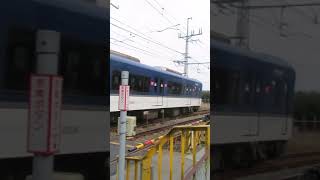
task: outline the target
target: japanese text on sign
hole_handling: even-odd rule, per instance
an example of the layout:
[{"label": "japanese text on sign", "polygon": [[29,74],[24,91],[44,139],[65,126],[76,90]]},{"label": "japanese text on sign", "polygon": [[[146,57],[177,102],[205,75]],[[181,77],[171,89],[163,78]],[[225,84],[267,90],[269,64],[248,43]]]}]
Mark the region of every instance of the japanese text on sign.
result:
[{"label": "japanese text on sign", "polygon": [[32,75],[30,83],[30,102],[29,111],[28,134],[28,142],[27,146],[28,152],[36,153],[51,154],[58,151],[60,142],[60,131],[62,96],[62,78],[57,76],[44,76]]},{"label": "japanese text on sign", "polygon": [[126,111],[128,110],[129,102],[129,96],[130,86],[126,85],[120,85],[119,90],[119,110]]}]

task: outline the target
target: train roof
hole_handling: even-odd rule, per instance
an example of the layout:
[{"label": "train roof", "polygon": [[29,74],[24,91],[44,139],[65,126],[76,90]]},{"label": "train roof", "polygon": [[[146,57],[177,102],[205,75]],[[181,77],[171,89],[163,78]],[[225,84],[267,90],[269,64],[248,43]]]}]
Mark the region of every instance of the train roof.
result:
[{"label": "train roof", "polygon": [[211,40],[211,48],[217,49],[220,50],[233,54],[241,56],[243,56],[257,60],[262,62],[269,63],[283,67],[290,69],[293,69],[293,67],[286,61],[280,58],[273,56],[267,54],[254,52],[252,51],[239,48],[225,43],[214,41],[216,40]]},{"label": "train roof", "polygon": [[84,2],[77,0],[33,0],[31,1],[35,2],[52,6],[65,9],[69,11],[71,11],[83,14],[97,18],[106,19],[108,18],[108,9],[106,8],[97,6],[95,3]]},{"label": "train roof", "polygon": [[57,31],[62,33],[62,36],[65,36],[71,39],[98,44],[105,44],[106,39],[109,34],[109,30],[108,26],[109,22],[108,13],[109,9],[107,8],[100,7],[92,3],[88,3],[72,0],[68,1],[62,0],[7,0],[2,7],[0,5],[0,19],[4,28],[22,28],[30,31],[34,31],[38,29],[48,29]]},{"label": "train roof", "polygon": [[174,73],[162,70],[158,68],[149,66],[141,63],[138,63],[129,59],[123,57],[115,54],[110,53],[110,61],[115,61],[127,64],[138,67],[144,69],[151,70],[160,73],[165,74],[170,76],[174,76],[174,77],[183,79],[196,82],[202,84],[199,80],[194,79],[185,77]]}]

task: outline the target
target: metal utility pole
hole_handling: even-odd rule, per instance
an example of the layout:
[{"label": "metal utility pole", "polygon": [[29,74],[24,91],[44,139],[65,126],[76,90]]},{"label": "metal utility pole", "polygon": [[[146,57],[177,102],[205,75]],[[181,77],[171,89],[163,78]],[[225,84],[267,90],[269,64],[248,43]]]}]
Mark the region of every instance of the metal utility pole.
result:
[{"label": "metal utility pole", "polygon": [[188,60],[190,57],[188,55],[188,45],[190,41],[191,38],[195,36],[202,35],[202,30],[201,28],[197,34],[194,33],[194,31],[191,31],[190,35],[189,32],[189,20],[193,20],[192,19],[190,16],[188,19],[187,17],[187,31],[186,36],[181,36],[181,34],[179,34],[179,38],[181,38],[185,39],[186,43],[185,48],[184,61],[176,61],[179,63],[183,62],[184,64],[184,76],[188,76],[188,64],[189,66]]},{"label": "metal utility pole", "polygon": [[238,9],[237,10],[237,18],[236,33],[238,38],[239,38],[236,44],[237,44],[237,46],[248,49],[249,47],[249,34],[250,24],[249,20],[250,12],[248,8],[247,9],[248,4],[248,0],[242,0]]},{"label": "metal utility pole", "polygon": [[[288,26],[288,25],[284,20],[284,10],[289,8],[304,7],[320,7],[320,3],[318,2],[300,3],[290,3],[272,4],[270,5],[265,3],[261,5],[250,5],[249,0],[211,0],[211,3],[216,5],[221,8],[227,8],[223,5],[228,5],[233,8],[237,8],[237,16],[236,35],[235,37],[231,37],[231,39],[237,39],[236,45],[243,48],[249,48],[250,32],[250,11],[264,10],[269,9],[280,9],[280,22],[279,26],[280,36],[286,37],[288,35],[284,32]],[[314,20],[316,24],[318,20],[317,16],[315,16]]]},{"label": "metal utility pole", "polygon": [[119,100],[120,120],[120,134],[120,139],[119,160],[119,180],[126,180],[124,179],[125,169],[125,157],[126,139],[126,135],[127,117],[127,113],[129,98],[129,88],[128,84],[129,76],[129,72],[127,71],[122,71],[121,74],[121,80],[122,82],[120,87],[119,88]]}]

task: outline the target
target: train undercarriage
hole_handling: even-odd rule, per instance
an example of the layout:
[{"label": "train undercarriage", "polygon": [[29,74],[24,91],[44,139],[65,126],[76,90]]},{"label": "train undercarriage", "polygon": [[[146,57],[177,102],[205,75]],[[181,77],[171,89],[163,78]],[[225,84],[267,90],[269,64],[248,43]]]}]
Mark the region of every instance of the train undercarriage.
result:
[{"label": "train undercarriage", "polygon": [[284,154],[286,150],[287,141],[264,141],[266,142],[261,142],[239,143],[230,144],[216,145],[211,145],[212,167],[214,171],[220,171],[225,169],[234,168],[243,168],[250,167],[259,161],[271,159],[278,157]]},{"label": "train undercarriage", "polygon": [[[135,116],[137,120],[137,125],[146,123],[146,121],[158,119],[162,119],[178,117],[178,116],[192,114],[193,112],[197,112],[199,109],[199,107],[195,106],[193,107],[188,107],[174,108],[170,108],[146,110],[128,111],[127,115],[130,116]],[[120,116],[120,112],[111,112],[110,118],[111,124],[111,126],[116,126],[118,121],[118,117]]]}]

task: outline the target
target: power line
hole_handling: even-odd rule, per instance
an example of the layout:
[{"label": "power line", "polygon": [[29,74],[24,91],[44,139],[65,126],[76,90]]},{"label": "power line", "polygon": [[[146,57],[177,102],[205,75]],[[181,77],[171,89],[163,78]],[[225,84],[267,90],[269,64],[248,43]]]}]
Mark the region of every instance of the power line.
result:
[{"label": "power line", "polygon": [[[160,13],[161,18],[162,17],[172,25],[175,24],[171,22],[173,21],[171,21],[165,16],[164,16],[163,12],[161,12],[152,4],[147,0],[145,0],[159,15]],[[164,11],[164,8],[163,9]]]},{"label": "power line", "polygon": [[[255,20],[251,18],[253,17],[259,20],[260,21],[255,21],[255,22],[250,20],[251,23],[255,24],[259,23],[259,24],[267,26],[270,25],[272,27],[280,29],[280,36],[285,37],[289,36],[287,35],[294,36],[299,36],[299,35],[310,38],[312,36],[306,33],[302,32],[295,32],[287,30],[284,31],[283,27],[280,26],[282,22],[282,20],[278,21],[279,25],[272,23],[267,22],[267,20],[263,19],[264,18],[258,16],[250,15],[252,17],[249,19]],[[235,12],[231,9],[228,9],[233,12],[232,13],[234,16]],[[233,6],[232,6],[228,6],[232,8],[238,8]],[[275,29],[271,28],[269,28],[273,30]],[[229,14],[228,16],[230,16]],[[280,18],[281,20],[281,17]]]},{"label": "power line", "polygon": [[[131,47],[139,50],[150,54],[155,55],[155,54],[149,51],[139,48],[124,42],[120,41],[119,40],[114,38],[110,38],[110,39],[114,39],[116,41]],[[113,43],[115,43],[114,41]]]},{"label": "power line", "polygon": [[[267,9],[284,8],[301,7],[309,7],[320,6],[320,3],[298,3],[294,4],[287,4],[271,5],[254,5],[244,6],[243,8],[251,10],[263,9]],[[237,6],[233,5],[236,7],[240,8],[241,7]]]},{"label": "power line", "polygon": [[[139,46],[141,46],[151,50],[156,53],[157,53],[158,56],[163,56],[171,58],[174,58],[165,51],[161,52],[151,48],[152,47],[142,44],[144,43],[139,42],[129,39],[131,37],[126,37],[118,33],[112,31],[112,33],[114,33],[120,36],[125,38],[124,40],[116,41],[119,42],[123,42],[125,40],[130,40],[130,42],[137,44]],[[113,39],[116,39],[114,38],[110,37]]]},{"label": "power line", "polygon": [[133,34],[140,38],[153,43],[160,46],[172,51],[179,54],[183,55],[184,54],[180,52],[161,43],[153,40],[150,39],[152,38],[149,39],[142,36],[127,29],[119,26],[113,23],[110,23],[112,26],[117,27],[117,28],[122,30]]},{"label": "power line", "polygon": [[129,38],[130,37],[134,38],[135,37],[131,35],[131,33],[129,37],[128,37],[124,35],[123,35],[111,30],[111,32],[121,37],[125,38]]},{"label": "power line", "polygon": [[[292,10],[296,10],[294,11],[299,14],[312,22],[314,22],[313,15],[308,15],[310,14],[304,13],[306,12],[297,7],[293,7]],[[287,0],[284,0],[282,1],[288,4]],[[313,9],[314,11],[313,7],[314,6],[310,7],[312,12]]]},{"label": "power line", "polygon": [[155,56],[150,54],[149,54],[139,50],[138,51],[135,49],[131,48],[127,46],[122,45],[111,42],[110,43],[110,44],[114,44],[113,45],[121,47],[126,49],[127,51],[128,49],[134,51],[134,52],[138,52],[138,53],[153,57]]},{"label": "power line", "polygon": [[[192,64],[196,64],[201,65],[208,69],[210,69],[210,62],[211,61],[207,62],[201,62],[191,57],[189,58],[191,59],[197,62],[198,63],[189,63]],[[209,64],[208,66],[207,66],[204,64]]]},{"label": "power line", "polygon": [[161,5],[157,0],[152,0],[155,1],[158,6],[162,9],[164,10],[164,9]]},{"label": "power line", "polygon": [[[144,0],[155,10],[156,10],[157,13],[160,14],[161,17],[165,19],[165,20],[169,22],[169,24],[173,25],[176,23],[173,23],[170,19],[165,16],[164,12],[166,12],[166,14],[172,18],[175,22],[178,22],[175,24],[180,24],[178,20],[167,11],[165,9],[158,1],[154,0],[152,1],[155,1],[157,5],[161,8],[162,12],[161,12],[155,7],[147,0]],[[185,31],[186,29],[186,28],[183,24],[182,27]],[[179,29],[180,33],[182,33],[181,29],[180,31]]]},{"label": "power line", "polygon": [[[131,40],[133,41],[130,42],[138,44],[138,47],[127,43],[124,43],[123,40],[119,40],[115,38],[111,38],[113,37],[109,38],[115,40],[115,42],[112,42],[112,44],[117,45],[119,45],[115,43],[118,42],[134,48],[144,52],[148,50],[142,49],[141,50],[140,46],[144,47],[151,50],[152,51],[148,51],[148,53],[152,53],[152,57],[168,57],[170,59],[174,59],[176,58],[172,56],[159,51],[155,50],[150,47],[143,44],[139,42]],[[146,54],[146,55],[151,56],[150,54]],[[124,47],[123,45],[122,47]]]},{"label": "power line", "polygon": [[[109,18],[127,27],[140,34],[146,37],[146,38],[150,38],[150,39],[152,38],[148,36],[144,33],[143,33],[135,28],[134,28],[131,26],[123,22],[118,19],[111,17]],[[147,27],[147,28],[151,30],[151,29]],[[132,37],[134,37],[133,35]]]}]

